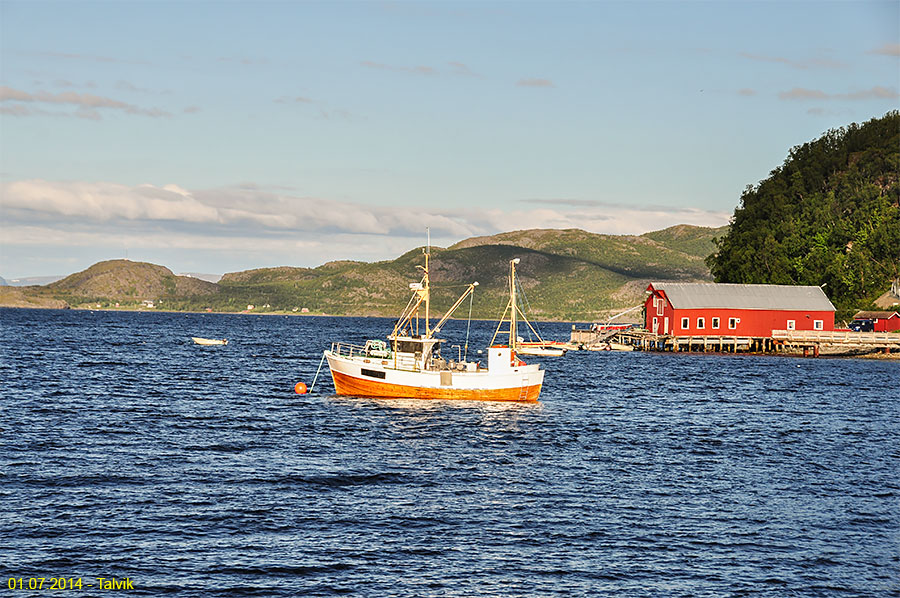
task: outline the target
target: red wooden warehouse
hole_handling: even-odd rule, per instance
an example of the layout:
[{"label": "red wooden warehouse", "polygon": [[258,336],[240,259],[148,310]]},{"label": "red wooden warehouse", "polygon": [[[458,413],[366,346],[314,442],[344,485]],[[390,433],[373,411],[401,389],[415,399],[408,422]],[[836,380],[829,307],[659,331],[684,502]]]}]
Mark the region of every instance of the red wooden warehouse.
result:
[{"label": "red wooden warehouse", "polygon": [[654,282],[648,286],[645,304],[645,327],[653,333],[677,336],[732,336],[770,338],[773,330],[809,330],[834,331],[834,307],[819,286],[762,285]]}]

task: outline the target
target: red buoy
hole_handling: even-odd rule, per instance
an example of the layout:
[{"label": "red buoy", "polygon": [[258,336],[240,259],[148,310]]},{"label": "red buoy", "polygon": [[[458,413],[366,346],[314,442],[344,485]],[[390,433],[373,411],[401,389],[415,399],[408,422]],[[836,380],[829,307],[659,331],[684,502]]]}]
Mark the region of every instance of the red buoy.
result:
[{"label": "red buoy", "polygon": [[307,388],[306,384],[302,382],[298,382],[295,386],[294,389],[296,394],[306,394],[307,392]]}]

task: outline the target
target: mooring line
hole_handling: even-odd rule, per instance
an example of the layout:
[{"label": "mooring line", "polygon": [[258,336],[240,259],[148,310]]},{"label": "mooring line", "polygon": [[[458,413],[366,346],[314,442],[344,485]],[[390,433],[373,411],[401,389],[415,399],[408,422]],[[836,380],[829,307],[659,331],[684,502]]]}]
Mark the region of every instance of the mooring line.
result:
[{"label": "mooring line", "polygon": [[312,384],[309,390],[310,395],[312,393],[319,375],[321,369],[325,359],[326,354],[323,350],[323,354]]}]

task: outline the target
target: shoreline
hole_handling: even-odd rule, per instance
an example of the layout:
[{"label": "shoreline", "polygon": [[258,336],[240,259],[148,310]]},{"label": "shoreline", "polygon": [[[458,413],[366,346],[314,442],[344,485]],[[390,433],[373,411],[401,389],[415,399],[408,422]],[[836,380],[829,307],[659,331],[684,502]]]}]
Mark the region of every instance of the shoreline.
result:
[{"label": "shoreline", "polygon": [[[216,311],[176,310],[155,308],[151,309],[142,309],[91,307],[61,307],[10,305],[0,305],[0,309],[54,310],[63,311],[91,311],[135,313],[152,313],[195,314],[200,315],[207,314],[230,315],[265,316],[314,317],[352,318],[367,318],[396,319],[395,315],[359,315],[291,312],[252,311]],[[531,320],[540,323],[561,323],[591,325],[594,321],[562,319]],[[470,320],[482,322],[497,322],[496,318],[474,318]],[[467,318],[450,317],[451,320],[463,321]]]}]

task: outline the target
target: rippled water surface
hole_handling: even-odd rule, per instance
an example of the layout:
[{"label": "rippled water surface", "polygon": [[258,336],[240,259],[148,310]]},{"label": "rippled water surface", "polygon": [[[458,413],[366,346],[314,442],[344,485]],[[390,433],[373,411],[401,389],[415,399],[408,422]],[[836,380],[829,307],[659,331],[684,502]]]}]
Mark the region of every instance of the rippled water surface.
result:
[{"label": "rippled water surface", "polygon": [[[578,352],[542,361],[547,371],[540,406],[363,400],[335,397],[326,366],[312,395],[293,394],[296,381],[312,382],[323,350],[333,340],[357,341],[384,336],[392,323],[379,319],[32,310],[0,310],[0,562],[6,577],[129,578],[136,589],[128,595],[383,596],[897,596],[900,584],[900,363],[880,361],[671,354]],[[484,348],[494,325],[475,323],[471,345]],[[207,347],[192,344],[189,336],[229,337],[229,346]],[[569,326],[544,324],[545,336],[567,339]],[[462,341],[466,323],[455,322],[446,332]],[[63,595],[124,595],[84,590]]]}]

